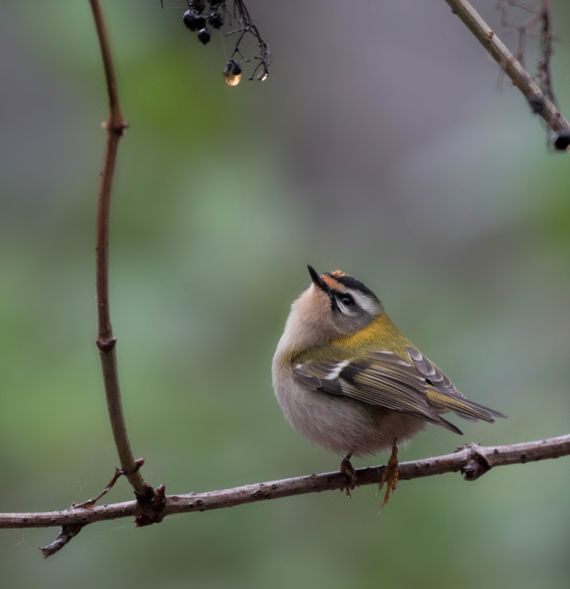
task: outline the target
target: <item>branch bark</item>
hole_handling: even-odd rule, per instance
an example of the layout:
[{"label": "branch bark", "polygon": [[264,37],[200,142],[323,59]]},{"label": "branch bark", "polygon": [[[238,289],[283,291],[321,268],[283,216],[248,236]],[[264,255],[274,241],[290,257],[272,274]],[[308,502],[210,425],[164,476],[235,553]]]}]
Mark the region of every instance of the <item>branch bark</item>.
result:
[{"label": "branch bark", "polygon": [[570,124],[550,98],[545,94],[519,61],[509,50],[479,14],[467,0],[445,0],[452,10],[461,20],[525,97],[530,105],[533,112],[539,115],[553,132],[566,135],[570,133]]},{"label": "branch bark", "polygon": [[[459,471],[466,480],[475,480],[494,467],[552,459],[570,455],[570,434],[541,440],[508,445],[492,446],[467,445],[453,453],[399,464],[400,480],[408,480]],[[227,508],[255,502],[317,492],[343,489],[347,483],[346,475],[339,472],[330,472],[246,485],[217,491],[166,496],[164,500],[163,516],[176,514]],[[81,527],[96,522],[134,516],[138,519],[143,508],[137,501],[124,502],[87,508],[77,507],[59,511],[31,513],[0,513],[0,528],[34,528],[60,526],[75,533],[75,526]],[[357,469],[356,487],[378,483],[385,466]]]},{"label": "branch bark", "polygon": [[150,501],[154,495],[154,489],[146,483],[140,472],[140,462],[135,461],[128,435],[121,397],[116,352],[116,341],[111,323],[109,297],[109,227],[111,194],[119,142],[127,126],[120,107],[116,78],[108,36],[102,11],[98,0],[90,0],[91,7],[98,37],[104,68],[109,105],[109,116],[104,125],[107,132],[107,138],[99,186],[96,229],[96,279],[98,322],[98,336],[96,342],[99,350],[104,382],[109,417],[122,472],[132,486],[139,501]]}]

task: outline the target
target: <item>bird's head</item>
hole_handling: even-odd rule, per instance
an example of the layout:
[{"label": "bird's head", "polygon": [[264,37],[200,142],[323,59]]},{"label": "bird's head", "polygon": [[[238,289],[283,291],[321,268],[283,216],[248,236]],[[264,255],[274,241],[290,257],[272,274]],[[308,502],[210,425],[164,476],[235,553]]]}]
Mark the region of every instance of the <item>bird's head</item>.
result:
[{"label": "bird's head", "polygon": [[373,292],[360,281],[338,270],[320,275],[312,266],[308,266],[312,284],[298,298],[293,304],[288,323],[288,335],[298,343],[302,342],[302,346],[319,345],[333,338],[354,334],[368,325],[383,312],[383,305]]}]

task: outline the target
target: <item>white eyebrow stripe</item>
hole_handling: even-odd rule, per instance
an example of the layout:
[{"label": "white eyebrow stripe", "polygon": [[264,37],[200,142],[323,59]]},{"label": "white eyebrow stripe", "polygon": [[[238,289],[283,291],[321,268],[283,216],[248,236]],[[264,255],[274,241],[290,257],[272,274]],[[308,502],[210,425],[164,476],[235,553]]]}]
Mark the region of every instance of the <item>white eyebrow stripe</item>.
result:
[{"label": "white eyebrow stripe", "polygon": [[351,360],[344,360],[337,364],[332,370],[325,378],[327,379],[325,380],[336,380],[339,376],[343,369],[350,364]]},{"label": "white eyebrow stripe", "polygon": [[361,293],[351,289],[350,293],[354,298],[358,306],[368,313],[372,315],[376,314],[378,310],[377,305],[371,298]]}]

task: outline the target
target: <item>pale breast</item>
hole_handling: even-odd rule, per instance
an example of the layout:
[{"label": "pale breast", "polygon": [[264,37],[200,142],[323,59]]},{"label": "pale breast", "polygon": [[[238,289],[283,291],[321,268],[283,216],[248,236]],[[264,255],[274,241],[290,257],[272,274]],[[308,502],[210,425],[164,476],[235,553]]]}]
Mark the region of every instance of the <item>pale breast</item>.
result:
[{"label": "pale breast", "polygon": [[310,390],[300,383],[288,367],[279,367],[274,363],[273,372],[274,390],[279,404],[287,420],[293,428],[306,438],[338,454],[344,455],[350,453],[355,455],[370,454],[391,447],[395,437],[401,442],[416,433],[425,425],[422,421],[411,416],[379,409],[350,399]]}]

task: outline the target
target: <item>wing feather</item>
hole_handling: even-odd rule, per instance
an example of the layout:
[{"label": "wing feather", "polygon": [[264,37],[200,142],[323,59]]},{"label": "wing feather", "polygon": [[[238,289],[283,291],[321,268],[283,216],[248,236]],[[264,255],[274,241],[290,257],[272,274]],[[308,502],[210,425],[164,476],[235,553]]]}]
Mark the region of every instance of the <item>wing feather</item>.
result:
[{"label": "wing feather", "polygon": [[293,371],[297,378],[306,386],[313,390],[336,396],[344,396],[363,403],[384,409],[408,414],[427,421],[438,424],[458,433],[462,433],[457,427],[441,417],[439,413],[453,412],[467,419],[481,419],[492,422],[495,417],[505,417],[501,414],[469,400],[458,391],[449,378],[434,364],[416,349],[409,346],[407,350],[409,362],[388,350],[370,351],[359,357],[340,360],[309,360],[293,363]]}]

